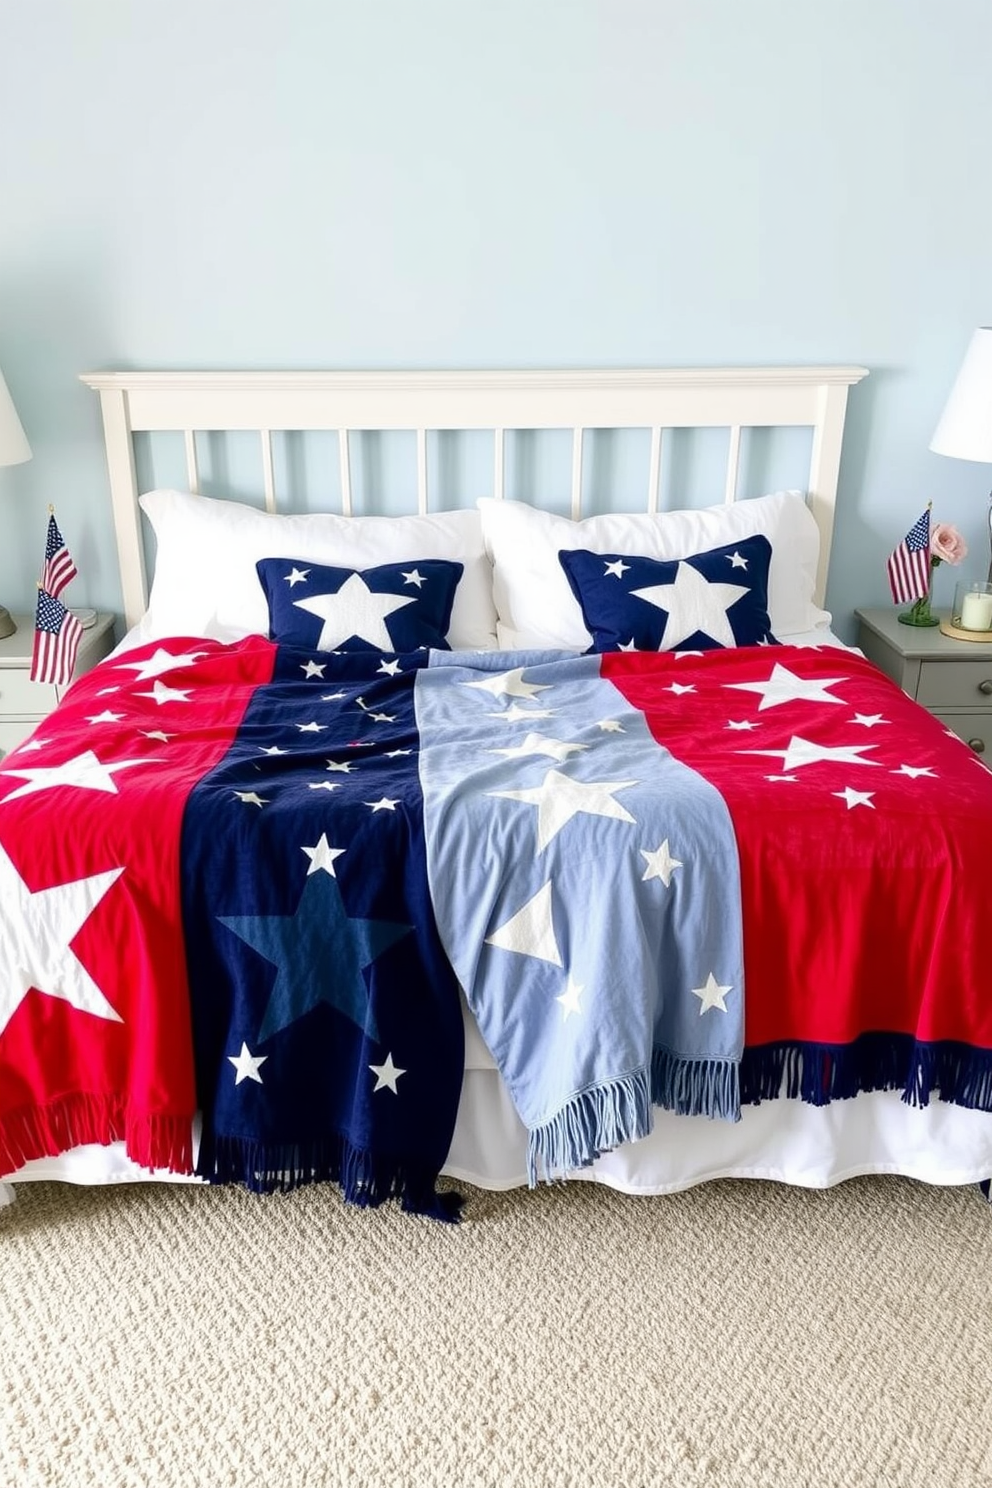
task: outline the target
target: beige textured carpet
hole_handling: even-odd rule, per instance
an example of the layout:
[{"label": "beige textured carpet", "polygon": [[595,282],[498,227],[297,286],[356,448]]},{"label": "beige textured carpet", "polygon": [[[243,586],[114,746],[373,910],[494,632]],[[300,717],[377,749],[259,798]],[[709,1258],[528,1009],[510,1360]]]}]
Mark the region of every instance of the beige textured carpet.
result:
[{"label": "beige textured carpet", "polygon": [[992,1480],[992,1216],[973,1189],[933,1191],[899,1179],[856,1180],[824,1194],[724,1181],[666,1199],[635,1199],[583,1184],[496,1196],[468,1190],[467,1220],[460,1227],[347,1208],[330,1188],[259,1200],[239,1190],[195,1191],[152,1186],[91,1190],[29,1184],[0,1216],[0,1483],[4,1488],[60,1485],[305,1488],[320,1484],[519,1488],[745,1484],[752,1488],[858,1485],[969,1488]]}]

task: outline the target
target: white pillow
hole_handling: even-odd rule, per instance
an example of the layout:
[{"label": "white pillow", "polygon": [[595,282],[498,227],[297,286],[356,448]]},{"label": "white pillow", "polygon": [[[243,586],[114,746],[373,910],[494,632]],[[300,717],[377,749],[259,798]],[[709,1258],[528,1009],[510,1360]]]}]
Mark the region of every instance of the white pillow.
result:
[{"label": "white pillow", "polygon": [[682,559],[762,532],[772,543],[768,600],[772,632],[780,638],[829,622],[829,614],[813,604],[820,534],[800,492],[790,491],[703,509],[646,514],[603,514],[575,522],[519,502],[482,497],[479,501],[485,545],[493,564],[493,590],[498,620],[497,635],[500,648],[587,648],[591,640],[558,558],[559,550],[580,548],[660,559]]},{"label": "white pillow", "polygon": [[400,517],[272,514],[231,501],[216,500],[173,490],[154,490],[138,498],[157,536],[157,555],[148,608],[138,627],[141,641],[186,634],[230,641],[251,633],[268,634],[268,606],[254,566],[261,557],[284,557],[362,569],[386,563],[436,558],[460,561],[465,569],[456,591],[448,635],[452,648],[492,649],[496,643],[490,564],[483,545],[480,513],[470,510]]}]

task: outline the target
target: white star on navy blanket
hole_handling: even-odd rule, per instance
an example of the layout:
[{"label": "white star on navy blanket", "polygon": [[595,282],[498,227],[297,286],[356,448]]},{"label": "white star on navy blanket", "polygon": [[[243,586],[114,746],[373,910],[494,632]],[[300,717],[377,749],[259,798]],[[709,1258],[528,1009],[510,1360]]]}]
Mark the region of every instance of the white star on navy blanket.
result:
[{"label": "white star on navy blanket", "polygon": [[246,1043],[242,1042],[240,1053],[236,1056],[227,1056],[228,1062],[232,1064],[236,1072],[235,1086],[240,1085],[244,1079],[249,1079],[258,1083],[263,1084],[259,1066],[267,1060],[267,1055],[252,1056]]},{"label": "white star on navy blanket", "polygon": [[393,1062],[392,1052],[386,1055],[386,1060],[380,1065],[370,1064],[369,1068],[377,1077],[375,1086],[373,1088],[373,1094],[387,1087],[394,1094],[398,1094],[397,1085],[398,1079],[407,1072],[405,1069],[396,1067]]},{"label": "white star on navy blanket", "polygon": [[110,1021],[123,1021],[72,949],[77,933],[124,870],[119,867],[85,878],[31,892],[6,852],[0,845],[0,900],[11,913],[10,932],[0,936],[0,1034],[32,987],[47,996],[63,1000],[79,1010]]}]

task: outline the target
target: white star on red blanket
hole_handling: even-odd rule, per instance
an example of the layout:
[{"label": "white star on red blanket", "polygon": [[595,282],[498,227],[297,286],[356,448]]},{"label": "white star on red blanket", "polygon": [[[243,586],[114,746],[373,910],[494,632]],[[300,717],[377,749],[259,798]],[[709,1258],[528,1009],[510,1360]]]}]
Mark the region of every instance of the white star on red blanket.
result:
[{"label": "white star on red blanket", "polygon": [[64,786],[116,794],[118,787],[113,777],[118,771],[137,766],[162,762],[154,758],[126,760],[103,764],[92,750],[87,750],[56,766],[23,769],[5,767],[5,774],[22,778],[29,782],[0,799],[1,805],[32,793]]},{"label": "white star on red blanket", "polygon": [[164,648],[158,648],[151,657],[138,661],[120,661],[113,664],[118,667],[132,669],[135,673],[134,682],[150,680],[177,668],[194,664],[208,653],[204,652],[183,653],[178,655],[167,652]]},{"label": "white star on red blanket", "polygon": [[9,856],[0,845],[0,900],[11,917],[0,940],[0,1034],[32,987],[47,996],[66,1001],[80,1011],[114,1022],[123,1021],[72,949],[72,943],[82,926],[124,870],[119,867],[85,878],[32,892],[21,878]]},{"label": "white star on red blanket", "polygon": [[848,810],[852,809],[857,806],[864,806],[874,810],[873,798],[874,792],[860,792],[853,788],[847,786],[844,790],[830,793],[841,799],[845,800]]},{"label": "white star on red blanket", "polygon": [[729,689],[748,691],[758,694],[761,698],[758,711],[794,701],[821,702],[843,705],[844,700],[829,693],[826,689],[850,679],[839,677],[820,679],[804,679],[777,662],[769,678],[760,682],[722,684]]},{"label": "white star on red blanket", "polygon": [[879,767],[880,761],[860,759],[861,753],[876,746],[871,745],[851,746],[822,746],[798,736],[793,736],[785,750],[770,749],[738,751],[742,753],[778,757],[783,760],[783,770],[790,770],[814,763],[833,762]]},{"label": "white star on red blanket", "polygon": [[547,771],[540,786],[519,790],[487,791],[487,795],[536,805],[538,809],[537,840],[538,851],[542,852],[561,829],[578,813],[601,816],[634,823],[635,819],[613,796],[617,791],[637,785],[637,780],[584,782],[576,780],[555,769]]},{"label": "white star on red blanket", "polygon": [[377,1077],[376,1083],[373,1089],[373,1094],[384,1088],[390,1089],[394,1094],[398,1094],[397,1085],[398,1079],[408,1071],[395,1066],[391,1052],[386,1055],[386,1060],[380,1065],[370,1064],[369,1068]]},{"label": "white star on red blanket", "polygon": [[930,767],[916,767],[906,764],[902,764],[897,769],[893,769],[891,773],[903,774],[912,779],[921,777],[936,778],[934,770]]},{"label": "white star on red blanket", "polygon": [[190,695],[190,689],[175,689],[168,686],[157,679],[153,685],[152,690],[137,693],[136,696],[150,698],[159,706],[169,702],[186,702]]},{"label": "white star on red blanket", "polygon": [[124,715],[108,709],[98,714],[87,717],[87,722],[91,725],[102,723],[115,723],[120,721]]}]

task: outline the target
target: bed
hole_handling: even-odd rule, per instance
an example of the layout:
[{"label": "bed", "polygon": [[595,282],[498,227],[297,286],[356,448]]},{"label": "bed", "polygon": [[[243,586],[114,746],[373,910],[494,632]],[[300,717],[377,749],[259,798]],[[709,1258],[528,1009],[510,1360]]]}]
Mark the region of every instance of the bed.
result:
[{"label": "bed", "polygon": [[[330,1179],[358,1204],[398,1197],[408,1209],[452,1218],[458,1202],[439,1175],[493,1189],[569,1177],[654,1195],[726,1175],[823,1187],[859,1173],[890,1172],[950,1185],[992,1177],[992,1024],[980,951],[984,861],[992,823],[992,777],[969,750],[831,632],[823,610],[847,396],[864,368],[541,373],[98,373],[82,379],[100,395],[127,632],[114,655],[72,687],[55,715],[0,764],[0,844],[7,985],[0,990],[0,1201],[25,1181],[237,1181],[263,1191]],[[410,456],[415,512],[369,513],[365,502],[396,439]],[[312,458],[296,441],[315,436],[322,466],[309,485],[334,490],[334,511],[278,512],[278,499]],[[769,490],[769,431],[800,431],[800,472],[789,489]],[[257,503],[245,502],[222,439],[251,440],[259,472]],[[154,439],[178,439],[184,470],[171,486],[154,479]],[[687,439],[705,439],[700,503],[686,509]],[[531,439],[553,440],[566,470],[545,482]],[[462,437],[485,464],[453,479],[450,442]],[[148,525],[155,536],[154,582],[146,584]]]}]

